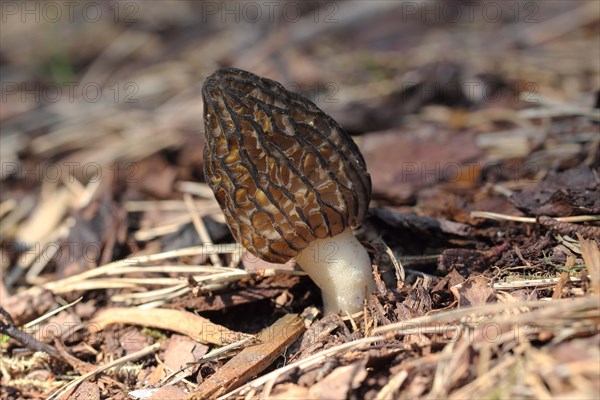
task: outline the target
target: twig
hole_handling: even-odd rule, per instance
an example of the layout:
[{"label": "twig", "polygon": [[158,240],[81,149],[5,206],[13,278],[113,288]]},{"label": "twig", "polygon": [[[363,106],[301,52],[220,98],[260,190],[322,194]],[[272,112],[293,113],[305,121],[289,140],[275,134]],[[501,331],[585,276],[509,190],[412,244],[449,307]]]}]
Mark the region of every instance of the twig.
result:
[{"label": "twig", "polygon": [[62,360],[63,359],[57,350],[52,346],[39,341],[24,331],[18,329],[15,325],[14,321],[8,312],[4,308],[0,307],[0,316],[3,317],[0,321],[0,332],[1,332],[18,341],[28,348],[34,351],[42,351],[57,359]]}]

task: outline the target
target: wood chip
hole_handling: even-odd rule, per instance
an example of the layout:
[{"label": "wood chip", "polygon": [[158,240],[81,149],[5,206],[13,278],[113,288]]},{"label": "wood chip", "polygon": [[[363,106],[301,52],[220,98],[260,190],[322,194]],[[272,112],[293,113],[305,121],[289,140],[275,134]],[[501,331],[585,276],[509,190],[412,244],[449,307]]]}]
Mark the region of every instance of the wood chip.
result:
[{"label": "wood chip", "polygon": [[234,357],[199,386],[197,390],[187,399],[194,400],[215,398],[228,392],[240,386],[264,370],[292,344],[305,330],[303,320],[296,314],[288,314],[278,320],[271,326],[261,331],[257,337],[258,344],[247,347]]},{"label": "wood chip", "polygon": [[346,399],[351,390],[359,387],[367,375],[367,371],[365,367],[366,363],[365,359],[346,366],[338,367],[322,380],[310,388],[307,398],[314,399]]},{"label": "wood chip", "polygon": [[598,244],[594,241],[585,239],[580,235],[578,235],[581,246],[581,254],[590,276],[592,292],[600,296],[600,250]]},{"label": "wood chip", "polygon": [[230,330],[223,326],[213,323],[207,319],[189,312],[177,310],[165,309],[116,308],[107,308],[93,318],[88,328],[90,332],[103,329],[109,325],[119,323],[130,324],[161,329],[177,332],[187,336],[202,343],[222,346],[242,339],[249,336],[248,335]]},{"label": "wood chip", "polygon": [[288,383],[284,383],[277,386],[271,394],[269,398],[271,400],[304,400],[308,398],[308,388],[299,385]]}]

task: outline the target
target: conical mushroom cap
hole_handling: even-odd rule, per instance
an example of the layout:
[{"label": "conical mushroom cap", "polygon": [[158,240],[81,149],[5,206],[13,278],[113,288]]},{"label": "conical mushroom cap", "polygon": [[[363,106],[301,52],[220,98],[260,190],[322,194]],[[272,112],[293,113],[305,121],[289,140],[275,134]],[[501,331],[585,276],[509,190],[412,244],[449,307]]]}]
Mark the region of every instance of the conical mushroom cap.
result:
[{"label": "conical mushroom cap", "polygon": [[371,181],[362,155],[349,135],[329,116],[308,99],[287,90],[279,83],[236,68],[224,68],[218,70],[205,80],[202,91],[204,103],[205,131],[204,165],[207,182],[212,189],[235,239],[254,255],[266,261],[283,263],[294,257],[314,240],[337,235],[347,228],[356,226],[364,220],[371,195]]}]

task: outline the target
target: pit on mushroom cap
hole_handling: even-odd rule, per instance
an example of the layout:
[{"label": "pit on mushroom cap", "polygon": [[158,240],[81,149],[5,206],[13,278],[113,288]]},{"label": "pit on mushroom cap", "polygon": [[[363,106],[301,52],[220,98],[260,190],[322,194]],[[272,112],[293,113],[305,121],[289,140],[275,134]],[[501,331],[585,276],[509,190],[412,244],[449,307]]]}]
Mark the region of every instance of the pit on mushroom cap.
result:
[{"label": "pit on mushroom cap", "polygon": [[202,92],[204,102],[205,134],[204,164],[207,181],[223,211],[234,238],[254,255],[268,261],[282,263],[294,258],[322,290],[326,312],[355,312],[361,309],[365,296],[375,289],[369,258],[365,250],[355,238],[351,229],[364,221],[371,193],[371,182],[363,157],[349,135],[331,118],[306,98],[288,91],[276,82],[233,67],[218,70],[206,79]]}]

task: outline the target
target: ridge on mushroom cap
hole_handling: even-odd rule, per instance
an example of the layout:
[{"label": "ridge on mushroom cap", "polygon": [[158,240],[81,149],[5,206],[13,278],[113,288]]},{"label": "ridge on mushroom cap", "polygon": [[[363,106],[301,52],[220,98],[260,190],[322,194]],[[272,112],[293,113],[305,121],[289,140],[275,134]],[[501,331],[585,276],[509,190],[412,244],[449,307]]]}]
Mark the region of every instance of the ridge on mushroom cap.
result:
[{"label": "ridge on mushroom cap", "polygon": [[283,263],[294,257],[312,241],[337,235],[347,228],[356,226],[364,220],[371,195],[371,181],[362,155],[349,135],[329,116],[308,99],[287,90],[279,83],[236,68],[221,68],[207,78],[202,88],[205,130],[204,171],[208,184],[212,189],[235,239],[254,255],[267,261]]}]

